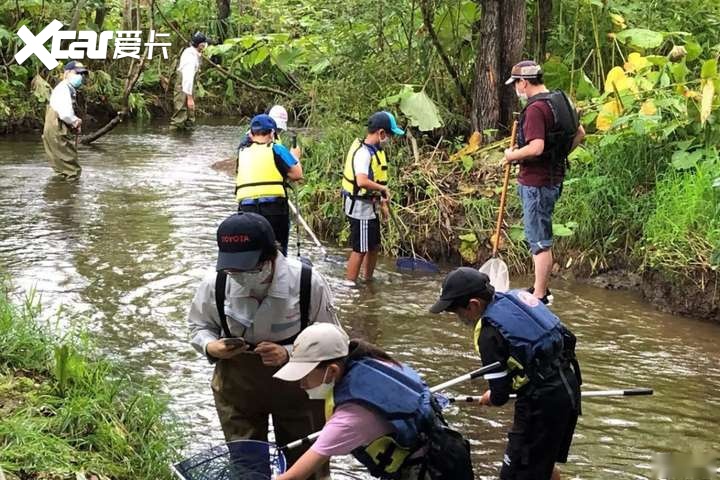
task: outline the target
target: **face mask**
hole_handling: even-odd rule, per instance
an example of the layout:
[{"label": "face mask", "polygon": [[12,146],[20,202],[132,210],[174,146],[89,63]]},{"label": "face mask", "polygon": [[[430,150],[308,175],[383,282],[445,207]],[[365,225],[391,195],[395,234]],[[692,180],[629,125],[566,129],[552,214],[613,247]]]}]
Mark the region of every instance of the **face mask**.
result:
[{"label": "face mask", "polygon": [[326,375],[327,377],[328,368],[326,368],[323,378],[322,383],[315,387],[305,390],[309,398],[313,400],[325,400],[330,394],[334,390],[335,380],[329,383],[325,383]]},{"label": "face mask", "polygon": [[265,261],[259,271],[236,272],[230,273],[227,275],[241,285],[248,288],[257,287],[268,279],[272,272],[272,265],[270,261]]},{"label": "face mask", "polygon": [[382,145],[386,145],[389,142],[390,138],[387,134],[384,138],[380,138],[379,142],[381,146]]},{"label": "face mask", "polygon": [[69,80],[70,85],[77,89],[78,88],[82,85],[83,81],[83,76],[79,74],[74,74]]},{"label": "face mask", "polygon": [[526,93],[523,93],[519,92],[516,88],[516,94],[521,103],[522,102],[527,102],[528,97]]}]

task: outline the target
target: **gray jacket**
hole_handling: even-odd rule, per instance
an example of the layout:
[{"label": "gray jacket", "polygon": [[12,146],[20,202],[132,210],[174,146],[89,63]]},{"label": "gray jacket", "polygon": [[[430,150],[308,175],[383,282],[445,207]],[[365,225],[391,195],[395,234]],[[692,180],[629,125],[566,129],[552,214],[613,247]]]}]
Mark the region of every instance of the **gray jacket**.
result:
[{"label": "gray jacket", "polygon": [[[242,337],[249,343],[256,344],[263,341],[276,342],[292,337],[300,331],[300,288],[301,264],[299,260],[286,258],[279,253],[275,263],[273,278],[266,297],[258,305],[258,300],[250,296],[250,290],[228,276],[226,287],[225,304],[225,312],[229,329],[232,335]],[[188,320],[191,332],[191,344],[199,352],[206,355],[207,344],[222,337],[222,328],[215,301],[215,289],[216,271],[211,271],[204,279],[198,289],[189,311]],[[311,286],[309,322],[328,322],[339,325],[333,304],[332,292],[320,272],[313,270]],[[290,352],[293,345],[283,345]]]}]

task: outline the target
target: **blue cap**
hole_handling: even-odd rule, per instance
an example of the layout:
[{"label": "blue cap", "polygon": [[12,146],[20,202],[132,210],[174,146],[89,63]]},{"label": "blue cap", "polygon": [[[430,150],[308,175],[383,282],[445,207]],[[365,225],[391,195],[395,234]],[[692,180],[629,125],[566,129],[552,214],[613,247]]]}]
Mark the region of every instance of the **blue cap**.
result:
[{"label": "blue cap", "polygon": [[277,130],[277,126],[275,120],[267,114],[256,115],[251,121],[250,130],[254,133],[258,131],[269,130]]},{"label": "blue cap", "polygon": [[81,62],[73,60],[68,62],[64,65],[64,71],[68,71],[72,70],[78,73],[84,73],[88,72],[87,68],[85,68],[85,67]]},{"label": "blue cap", "polygon": [[397,136],[402,136],[405,134],[404,130],[400,129],[397,125],[395,118],[390,112],[384,111],[380,111],[371,115],[368,121],[368,129],[374,131],[381,129],[385,130],[387,132]]}]

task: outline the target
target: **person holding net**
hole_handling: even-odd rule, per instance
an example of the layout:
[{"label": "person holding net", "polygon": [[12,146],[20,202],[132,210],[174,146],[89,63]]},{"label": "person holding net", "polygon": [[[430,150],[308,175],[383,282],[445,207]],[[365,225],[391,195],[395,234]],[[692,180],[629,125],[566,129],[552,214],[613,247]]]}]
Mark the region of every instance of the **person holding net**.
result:
[{"label": "person holding net", "polygon": [[426,384],[413,369],[396,361],[388,354],[379,348],[361,340],[349,340],[344,331],[330,323],[317,323],[302,331],[295,341],[289,362],[273,376],[294,384],[298,381],[310,399],[324,400],[327,420],[316,441],[288,471],[277,476],[275,480],[303,480],[308,478],[333,456],[351,454],[376,477],[407,480],[414,479],[437,479],[468,480],[473,478],[468,442],[458,433],[447,428],[438,404]]},{"label": "person holding net", "polygon": [[[212,386],[216,408],[227,442],[246,440],[268,441],[268,419],[271,415],[276,442],[283,444],[308,435],[321,428],[324,422],[322,402],[310,400],[298,384],[284,382],[272,377],[288,361],[294,340],[308,325],[327,324],[340,328],[333,306],[331,291],[322,276],[298,260],[287,258],[279,252],[272,227],[264,217],[255,213],[241,212],[224,219],[217,231],[218,257],[216,269],[204,279],[197,291],[188,315],[193,347],[215,365]],[[314,479],[329,478],[329,466],[320,464]],[[286,453],[291,465],[304,451],[304,447]]]}]

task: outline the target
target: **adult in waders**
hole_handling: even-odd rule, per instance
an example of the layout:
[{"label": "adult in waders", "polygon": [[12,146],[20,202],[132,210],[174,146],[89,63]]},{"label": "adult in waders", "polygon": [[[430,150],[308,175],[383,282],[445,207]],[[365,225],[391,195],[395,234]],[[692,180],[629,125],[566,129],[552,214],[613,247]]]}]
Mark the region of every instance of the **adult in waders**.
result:
[{"label": "adult in waders", "polygon": [[193,128],[195,121],[195,112],[196,108],[194,96],[196,78],[200,67],[202,51],[207,47],[208,40],[204,34],[197,32],[191,38],[190,45],[183,50],[178,64],[174,89],[174,113],[171,119],[171,128],[175,130],[184,130]]},{"label": "adult in waders", "polygon": [[360,340],[349,341],[345,333],[332,324],[316,324],[305,329],[296,339],[289,363],[276,373],[275,377],[293,383],[298,381],[309,397],[325,401],[327,421],[318,438],[306,453],[285,473],[278,476],[275,480],[305,480],[332,456],[352,454],[374,477],[393,479],[425,479],[470,480],[473,476],[468,444],[461,435],[447,428],[439,408],[427,386],[413,369],[394,360],[379,348]]},{"label": "adult in waders", "polygon": [[273,141],[277,127],[275,122],[269,115],[263,114],[254,117],[251,122],[250,135],[250,144],[239,149],[236,176],[236,199],[239,205],[239,211],[254,212],[264,216],[271,224],[277,240],[280,244],[282,253],[286,256],[289,238],[289,212],[286,182],[302,180],[302,167],[299,161],[299,149],[289,150],[285,147]]},{"label": "adult in waders", "polygon": [[430,309],[431,313],[454,312],[463,323],[475,326],[473,342],[484,366],[498,361],[505,367],[503,371],[485,376],[489,381],[489,388],[483,395],[480,403],[489,406],[500,406],[507,403],[510,393],[517,393],[513,424],[508,434],[508,441],[500,473],[501,480],[560,480],[560,473],[554,464],[566,462],[580,409],[580,368],[575,356],[575,337],[539,299],[525,290],[512,290],[506,293],[495,293],[487,275],[472,268],[462,267],[451,272],[444,280],[440,298]]},{"label": "adult in waders", "polygon": [[347,265],[346,279],[351,282],[356,282],[363,264],[366,282],[372,280],[381,242],[381,231],[378,209],[386,219],[389,215],[388,206],[390,195],[387,185],[388,181],[388,159],[383,147],[392,137],[404,135],[404,131],[398,127],[394,115],[385,111],[379,111],[370,116],[367,126],[367,133],[364,140],[356,139],[351,146],[345,159],[342,183],[342,193],[345,213],[350,223],[350,238],[352,249]]},{"label": "adult in waders", "polygon": [[71,61],[65,64],[63,78],[53,90],[46,111],[44,127],[42,136],[44,148],[49,160],[50,165],[56,174],[68,180],[75,180],[80,177],[82,169],[78,162],[77,143],[77,136],[80,135],[82,121],[75,113],[73,106],[76,97],[76,93],[86,80],[88,71],[81,62]]},{"label": "adult in waders", "polygon": [[[188,319],[192,336],[191,345],[215,366],[212,384],[216,409],[227,441],[246,439],[267,441],[269,416],[271,416],[276,442],[284,444],[305,436],[321,428],[324,422],[322,402],[309,400],[298,384],[285,383],[272,377],[287,362],[295,337],[309,325],[321,323],[338,324],[329,287],[321,275],[299,261],[279,254],[271,226],[265,218],[253,213],[237,213],[224,220],[217,230],[218,258],[216,268],[201,283],[190,308]],[[287,453],[291,464],[305,451],[301,448]],[[325,466],[315,478],[328,478],[330,468]]]},{"label": "adult in waders", "polygon": [[552,217],[555,205],[561,194],[569,153],[579,145],[585,134],[583,127],[579,124],[577,111],[564,92],[559,90],[550,92],[543,83],[543,73],[541,67],[533,61],[522,61],[514,66],[506,85],[514,85],[517,96],[525,104],[518,122],[517,149],[505,149],[505,161],[519,166],[518,183],[523,209],[524,232],[533,257],[535,278],[533,286],[527,290],[548,305],[552,304],[553,297],[548,287],[553,264],[552,247],[553,242]]}]

